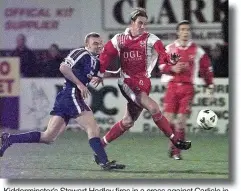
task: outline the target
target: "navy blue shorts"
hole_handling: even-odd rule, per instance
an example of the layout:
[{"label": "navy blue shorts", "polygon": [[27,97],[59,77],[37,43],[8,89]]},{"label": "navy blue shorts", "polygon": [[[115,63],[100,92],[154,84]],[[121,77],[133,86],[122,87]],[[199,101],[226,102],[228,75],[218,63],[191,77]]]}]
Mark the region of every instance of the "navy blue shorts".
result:
[{"label": "navy blue shorts", "polygon": [[67,125],[70,119],[78,117],[83,111],[91,111],[90,107],[87,105],[81,95],[79,90],[75,88],[70,88],[68,89],[64,89],[60,92],[58,94],[55,100],[54,106],[52,112],[51,110],[50,115],[55,115],[60,116],[65,120],[66,124]]}]

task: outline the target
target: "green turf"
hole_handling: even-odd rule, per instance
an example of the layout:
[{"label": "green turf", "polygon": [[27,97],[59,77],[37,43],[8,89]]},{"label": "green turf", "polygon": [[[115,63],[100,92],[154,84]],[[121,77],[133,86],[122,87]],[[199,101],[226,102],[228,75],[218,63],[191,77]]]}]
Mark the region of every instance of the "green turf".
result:
[{"label": "green turf", "polygon": [[228,136],[204,135],[193,135],[188,137],[192,140],[192,148],[188,151],[183,151],[183,161],[177,161],[169,159],[167,153],[167,148],[168,140],[164,136],[156,134],[136,134],[128,133],[107,147],[107,152],[110,159],[114,159],[127,165],[126,169],[112,172],[103,172],[92,160],[92,152],[88,144],[87,139],[84,133],[68,131],[63,135],[52,145],[36,144],[18,144],[14,145],[7,150],[4,157],[0,158],[0,177],[11,179],[229,179],[228,148]]}]

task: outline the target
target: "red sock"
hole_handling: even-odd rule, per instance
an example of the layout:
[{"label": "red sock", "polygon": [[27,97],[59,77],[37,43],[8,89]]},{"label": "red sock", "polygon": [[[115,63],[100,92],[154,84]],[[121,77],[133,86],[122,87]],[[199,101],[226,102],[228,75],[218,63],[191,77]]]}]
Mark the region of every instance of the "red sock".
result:
[{"label": "red sock", "polygon": [[184,141],[185,139],[185,129],[183,128],[178,129],[176,130],[176,134],[177,138]]},{"label": "red sock", "polygon": [[[175,130],[175,125],[171,123],[170,124],[172,131],[173,129],[174,135],[176,133]],[[170,148],[171,150],[175,147],[173,143],[172,142],[171,140],[170,143]]]},{"label": "red sock", "polygon": [[169,122],[168,121],[165,117],[166,116],[163,116],[161,112],[159,112],[153,115],[152,116],[153,119],[155,123],[162,132],[169,138],[173,141],[175,142],[176,140],[176,136],[175,138],[174,133],[171,127]]},{"label": "red sock", "polygon": [[122,120],[120,121],[115,124],[114,125],[106,134],[101,140],[103,146],[105,146],[109,143],[116,139],[123,134],[126,130],[127,129],[123,128]]},{"label": "red sock", "polygon": [[[183,128],[179,128],[175,130],[175,135],[177,138],[178,139],[183,140],[184,142],[185,138],[185,129]],[[181,152],[182,151],[174,146],[173,149],[173,155],[180,155]]]}]

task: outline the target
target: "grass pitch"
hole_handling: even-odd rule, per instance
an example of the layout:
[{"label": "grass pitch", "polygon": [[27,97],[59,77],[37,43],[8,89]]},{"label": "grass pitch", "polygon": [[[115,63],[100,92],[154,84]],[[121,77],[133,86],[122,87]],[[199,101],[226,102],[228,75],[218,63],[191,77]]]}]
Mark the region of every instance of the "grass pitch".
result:
[{"label": "grass pitch", "polygon": [[188,136],[192,143],[192,147],[189,151],[184,151],[182,155],[184,160],[180,161],[176,161],[169,158],[167,152],[167,148],[168,142],[167,138],[159,134],[150,134],[146,133],[142,134],[127,133],[109,145],[106,149],[110,160],[114,159],[121,163],[126,164],[126,169],[122,170],[108,172],[100,170],[100,167],[95,164],[92,160],[92,152],[88,144],[87,136],[82,132],[77,132],[67,131],[57,139],[55,143],[51,145],[37,144],[17,144],[13,145],[6,151],[4,156],[0,160],[0,177],[10,179],[224,179],[228,180],[229,176],[229,144],[227,135],[212,135],[206,134],[192,135]]}]

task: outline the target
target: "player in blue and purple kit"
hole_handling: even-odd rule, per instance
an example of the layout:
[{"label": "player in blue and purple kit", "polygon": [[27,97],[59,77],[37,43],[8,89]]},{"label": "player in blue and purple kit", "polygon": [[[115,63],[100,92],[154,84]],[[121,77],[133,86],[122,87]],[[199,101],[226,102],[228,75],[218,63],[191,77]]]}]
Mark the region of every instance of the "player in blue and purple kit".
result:
[{"label": "player in blue and purple kit", "polygon": [[65,129],[70,119],[74,118],[80,126],[84,128],[88,136],[90,146],[101,161],[100,164],[101,168],[105,170],[116,169],[124,169],[126,165],[118,164],[115,161],[109,162],[107,155],[101,143],[100,137],[100,131],[95,119],[92,111],[85,101],[90,93],[87,87],[93,75],[96,76],[99,70],[99,61],[97,56],[103,48],[102,39],[98,33],[89,33],[85,38],[85,48],[79,48],[72,51],[64,60],[60,65],[60,69],[66,80],[66,82],[61,92],[57,95],[53,109],[50,113],[51,117],[48,124],[47,129],[43,132],[36,131],[19,134],[15,134],[3,133],[1,137],[0,157],[2,157],[6,149],[14,143],[44,143],[48,144],[53,142]]}]

